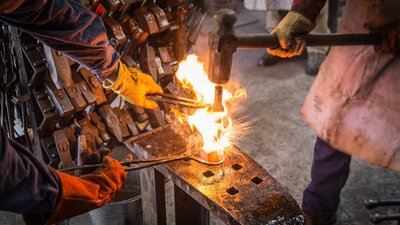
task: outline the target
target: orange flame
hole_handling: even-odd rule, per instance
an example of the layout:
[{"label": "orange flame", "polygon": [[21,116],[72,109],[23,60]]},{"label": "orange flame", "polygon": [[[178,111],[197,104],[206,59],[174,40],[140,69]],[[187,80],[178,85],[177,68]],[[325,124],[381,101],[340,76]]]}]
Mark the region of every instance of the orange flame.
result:
[{"label": "orange flame", "polygon": [[[211,112],[206,108],[197,109],[192,115],[185,115],[188,122],[191,126],[196,128],[199,131],[203,138],[204,143],[202,149],[206,152],[223,151],[232,144],[231,141],[234,129],[232,120],[229,116],[229,110],[225,103],[228,101],[245,96],[245,92],[242,88],[233,94],[224,88],[223,93],[224,112]],[[208,80],[208,76],[204,69],[203,63],[199,62],[197,56],[193,55],[189,55],[186,59],[180,62],[178,71],[177,71],[176,76],[185,87],[190,87],[195,91],[197,100],[206,104],[214,104],[214,92],[215,84]]]}]

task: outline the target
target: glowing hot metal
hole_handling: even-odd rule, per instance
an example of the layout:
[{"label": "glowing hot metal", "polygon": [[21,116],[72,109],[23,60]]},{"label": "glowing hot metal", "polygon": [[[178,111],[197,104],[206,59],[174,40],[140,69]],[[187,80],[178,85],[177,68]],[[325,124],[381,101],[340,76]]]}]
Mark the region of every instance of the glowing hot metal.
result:
[{"label": "glowing hot metal", "polygon": [[[202,152],[200,154],[204,160],[213,161],[220,161],[223,157],[224,152],[228,147],[232,145],[231,141],[233,136],[234,128],[232,120],[229,116],[229,110],[226,104],[227,101],[231,101],[238,97],[237,93],[233,94],[227,90],[223,89],[223,97],[222,101],[224,110],[219,112],[210,110],[206,108],[197,109],[192,115],[184,115],[184,116],[192,128],[196,128],[202,136],[203,140]],[[208,80],[208,76],[204,69],[203,64],[199,62],[197,56],[193,55],[189,55],[186,60],[180,62],[178,70],[176,74],[177,78],[182,82],[185,87],[192,88],[195,92],[198,101],[204,104],[214,104],[215,84]]]}]

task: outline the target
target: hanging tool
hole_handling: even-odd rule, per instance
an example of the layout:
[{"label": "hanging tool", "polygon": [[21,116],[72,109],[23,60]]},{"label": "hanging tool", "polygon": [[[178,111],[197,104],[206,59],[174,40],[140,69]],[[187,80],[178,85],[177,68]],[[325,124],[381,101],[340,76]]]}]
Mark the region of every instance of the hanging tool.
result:
[{"label": "hanging tool", "polygon": [[210,105],[202,103],[192,99],[182,97],[166,94],[149,94],[151,95],[147,95],[147,98],[154,101],[170,104],[183,106],[187,107],[198,108],[203,108],[210,107]]},{"label": "hanging tool", "polygon": [[[182,154],[184,155],[170,157],[158,158],[154,158],[137,160],[125,161],[119,163],[123,166],[126,166],[124,171],[133,171],[142,169],[154,166],[176,161],[183,160],[193,160],[203,164],[212,165],[218,165],[224,161],[224,159],[218,162],[210,162],[203,160],[202,159],[192,155],[188,155]],[[95,169],[102,166],[104,164],[94,164],[90,165],[85,165],[59,170],[62,172],[68,172],[77,170],[90,169]],[[135,166],[129,166],[132,164],[141,164],[143,165]]]},{"label": "hanging tool", "polygon": [[[218,30],[209,33],[209,69],[208,74],[210,82],[216,83],[214,104],[212,108],[213,111],[223,111],[222,98],[222,85],[228,82],[230,78],[233,57],[233,53],[236,52],[237,48],[260,48],[264,49],[269,48],[276,48],[280,46],[276,35],[270,34],[262,34],[236,35],[234,31],[233,26],[237,19],[237,15],[234,11],[227,9],[222,9],[217,12],[215,17],[218,23]],[[361,45],[376,45],[381,43],[381,37],[377,34],[313,34],[311,35],[301,35],[294,37],[304,39],[308,46],[316,46]]]}]

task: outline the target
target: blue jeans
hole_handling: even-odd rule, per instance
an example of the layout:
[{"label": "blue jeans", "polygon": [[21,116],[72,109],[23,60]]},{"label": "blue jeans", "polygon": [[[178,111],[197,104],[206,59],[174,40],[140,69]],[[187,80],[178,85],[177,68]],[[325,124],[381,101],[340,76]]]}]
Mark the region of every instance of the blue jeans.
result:
[{"label": "blue jeans", "polygon": [[351,156],[334,149],[318,137],[315,146],[311,174],[311,182],[305,190],[303,194],[303,199],[302,208],[304,213],[318,219],[326,218],[336,213],[340,200],[340,193],[348,178],[350,168]]}]

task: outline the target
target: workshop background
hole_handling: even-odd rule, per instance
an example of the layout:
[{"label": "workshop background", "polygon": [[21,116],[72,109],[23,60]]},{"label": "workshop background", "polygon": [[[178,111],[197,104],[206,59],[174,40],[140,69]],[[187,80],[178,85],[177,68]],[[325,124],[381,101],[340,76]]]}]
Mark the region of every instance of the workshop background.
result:
[{"label": "workshop background", "polygon": [[[316,138],[313,132],[302,120],[299,114],[299,110],[314,78],[305,74],[306,60],[305,56],[294,59],[289,59],[269,67],[257,67],[257,60],[263,55],[263,50],[239,50],[234,56],[234,60],[232,72],[232,80],[238,81],[242,87],[248,91],[248,97],[237,117],[251,123],[251,128],[248,135],[242,137],[239,144],[242,150],[246,152],[265,168],[270,174],[285,186],[301,206],[302,192],[310,180],[310,170],[314,143]],[[400,174],[370,165],[357,159],[352,159],[350,177],[342,192],[337,224],[356,225],[370,224],[368,215],[377,212],[385,213],[396,212],[397,208],[383,208],[375,210],[366,210],[363,205],[363,200],[370,198],[383,198],[400,197]],[[238,24],[244,24],[237,28],[238,33],[265,33],[265,11],[251,11],[244,9],[243,2],[239,0],[237,10],[239,17]],[[200,58],[207,56],[204,50],[207,43],[207,32],[212,29],[215,24],[211,16],[207,16],[201,35],[193,51],[201,53]],[[21,216],[0,211],[0,224],[6,225],[23,224]],[[69,221],[69,225],[80,224],[92,224],[87,213]],[[214,217],[211,224],[223,224]],[[173,224],[174,217],[169,214],[168,219]],[[397,224],[394,222],[387,222],[381,224]]]}]

